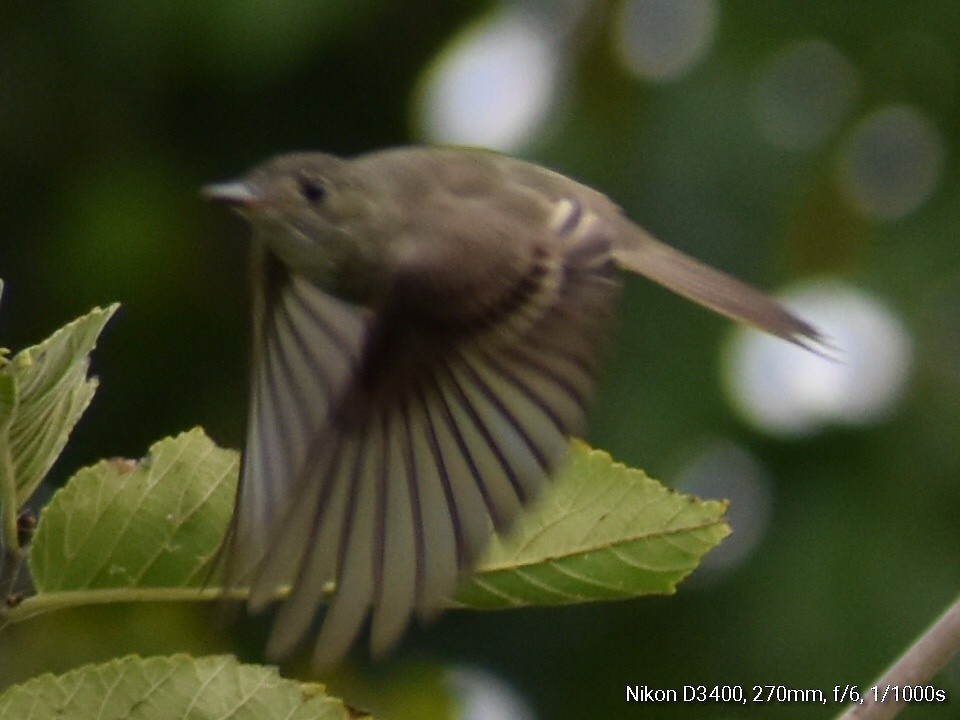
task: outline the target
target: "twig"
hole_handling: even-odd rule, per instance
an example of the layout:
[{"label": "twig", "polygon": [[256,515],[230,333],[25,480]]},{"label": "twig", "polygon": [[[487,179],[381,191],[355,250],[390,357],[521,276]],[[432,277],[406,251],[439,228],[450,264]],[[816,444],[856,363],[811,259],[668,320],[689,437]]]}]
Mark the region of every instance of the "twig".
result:
[{"label": "twig", "polygon": [[[0,603],[4,603],[6,599],[13,591],[20,568],[22,560],[21,552],[15,548],[12,549],[4,548],[0,565]],[[2,616],[2,607],[0,607],[0,616]]]},{"label": "twig", "polygon": [[955,601],[940,617],[872,686],[877,690],[863,693],[861,703],[851,703],[837,720],[889,720],[896,717],[907,702],[902,691],[904,687],[924,686],[930,683],[934,677],[960,650],[960,597]]},{"label": "twig", "polygon": [[22,560],[22,551],[19,540],[18,513],[14,464],[10,452],[6,424],[0,431],[0,505],[2,505],[2,527],[0,543],[3,548],[3,556],[0,562],[0,602],[4,601],[13,588]]}]

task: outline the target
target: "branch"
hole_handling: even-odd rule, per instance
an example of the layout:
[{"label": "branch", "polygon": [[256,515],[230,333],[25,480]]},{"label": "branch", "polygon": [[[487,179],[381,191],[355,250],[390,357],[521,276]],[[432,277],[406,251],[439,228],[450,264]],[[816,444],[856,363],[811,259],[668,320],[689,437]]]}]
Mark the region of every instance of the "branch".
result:
[{"label": "branch", "polygon": [[[960,650],[960,597],[955,601],[929,629],[870,687],[877,687],[877,693],[865,692],[861,704],[851,703],[837,720],[889,720],[896,717],[907,702],[899,690],[907,686],[927,685],[934,677]],[[887,688],[898,688],[893,692],[883,692]],[[886,694],[886,701],[878,700]]]},{"label": "branch", "polygon": [[28,597],[18,604],[5,610],[0,617],[0,630],[6,625],[12,625],[46,613],[84,606],[123,603],[216,601],[244,600],[248,594],[246,590],[227,590],[215,587],[211,588],[192,587],[172,588],[121,588],[98,589],[42,593]]},{"label": "branch", "polygon": [[13,589],[22,559],[22,552],[19,540],[18,514],[16,484],[14,465],[9,445],[7,423],[0,430],[0,506],[2,506],[2,530],[0,534],[3,551],[0,561],[0,602],[4,602]]}]

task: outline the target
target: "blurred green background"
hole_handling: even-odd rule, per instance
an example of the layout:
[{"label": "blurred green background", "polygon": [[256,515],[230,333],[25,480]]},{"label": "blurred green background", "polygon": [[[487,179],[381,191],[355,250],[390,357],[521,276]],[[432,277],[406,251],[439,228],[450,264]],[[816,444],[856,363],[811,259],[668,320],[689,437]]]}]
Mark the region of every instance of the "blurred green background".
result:
[{"label": "blurred green background", "polygon": [[[52,486],[101,456],[140,456],[154,440],[200,423],[223,445],[239,447],[244,423],[247,314],[245,226],[197,196],[201,184],[234,176],[272,153],[307,148],[350,154],[397,144],[445,140],[494,145],[600,187],[661,239],[767,289],[824,275],[869,299],[902,331],[899,349],[910,359],[882,411],[852,420],[829,417],[803,433],[784,433],[744,418],[725,392],[721,357],[734,346],[728,324],[638,279],[628,283],[619,339],[595,409],[588,440],[667,483],[731,501],[732,549],[684,583],[675,597],[603,605],[487,614],[451,613],[411,636],[389,664],[353,666],[331,683],[349,699],[389,717],[431,717],[445,688],[460,688],[460,699],[486,697],[490,677],[515,691],[532,717],[831,717],[840,707],[627,705],[625,685],[776,684],[805,689],[869,683],[958,593],[960,574],[960,7],[956,0],[918,0],[912,3],[619,0],[496,3],[472,0],[183,0],[6,3],[0,25],[0,272],[6,283],[0,314],[0,343],[15,349],[33,343],[93,305],[122,302],[94,357],[102,388],[52,477]],[[0,635],[0,687],[28,676],[122,653],[231,651],[258,661],[268,623],[261,618],[218,630],[209,608],[123,608],[75,612],[28,622]],[[953,717],[960,701],[960,664],[956,660],[936,681],[954,699],[951,707],[917,706],[905,718]],[[860,352],[881,365],[893,350],[867,342]]]}]

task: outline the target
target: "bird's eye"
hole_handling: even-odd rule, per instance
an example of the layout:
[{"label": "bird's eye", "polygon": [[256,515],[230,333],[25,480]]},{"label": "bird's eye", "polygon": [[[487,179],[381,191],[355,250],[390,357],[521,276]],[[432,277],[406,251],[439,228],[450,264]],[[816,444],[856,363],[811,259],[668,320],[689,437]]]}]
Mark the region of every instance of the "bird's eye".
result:
[{"label": "bird's eye", "polygon": [[326,188],[318,178],[302,175],[297,178],[298,186],[301,196],[306,200],[312,204],[316,204],[323,200],[326,194]]}]

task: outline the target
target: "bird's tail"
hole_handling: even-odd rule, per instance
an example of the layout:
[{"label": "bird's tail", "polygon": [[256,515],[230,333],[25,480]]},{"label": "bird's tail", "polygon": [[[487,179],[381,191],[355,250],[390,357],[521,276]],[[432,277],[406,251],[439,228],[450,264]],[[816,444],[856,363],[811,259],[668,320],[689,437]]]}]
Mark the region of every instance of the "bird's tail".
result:
[{"label": "bird's tail", "polygon": [[770,296],[722,272],[708,266],[657,240],[638,228],[633,227],[629,244],[619,243],[613,250],[614,259],[620,267],[639,274],[705,307],[734,320],[754,326],[766,332],[820,354],[827,345],[821,332],[813,325],[795,315]]}]

